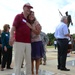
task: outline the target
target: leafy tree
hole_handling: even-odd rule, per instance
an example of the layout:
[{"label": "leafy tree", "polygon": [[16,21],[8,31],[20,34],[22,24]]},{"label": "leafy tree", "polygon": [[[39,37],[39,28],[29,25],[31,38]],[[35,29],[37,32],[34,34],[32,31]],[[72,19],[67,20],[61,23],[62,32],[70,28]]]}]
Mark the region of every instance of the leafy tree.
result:
[{"label": "leafy tree", "polygon": [[75,39],[75,34],[73,34],[73,38]]},{"label": "leafy tree", "polygon": [[47,33],[47,35],[49,38],[49,44],[47,45],[53,45],[54,43],[54,38],[55,40],[54,35],[54,33]]}]

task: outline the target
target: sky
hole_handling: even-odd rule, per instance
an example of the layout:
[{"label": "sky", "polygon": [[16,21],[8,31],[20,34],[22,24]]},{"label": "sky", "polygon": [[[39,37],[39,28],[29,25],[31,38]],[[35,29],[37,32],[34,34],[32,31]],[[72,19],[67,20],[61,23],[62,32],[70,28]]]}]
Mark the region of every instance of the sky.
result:
[{"label": "sky", "polygon": [[12,24],[15,16],[23,11],[23,6],[25,3],[29,3],[35,8],[31,9],[35,12],[35,15],[37,19],[42,27],[42,31],[46,33],[54,33],[57,25],[59,24],[61,18],[61,14],[60,16],[58,9],[60,10],[63,15],[65,15],[65,13],[67,10],[70,15],[71,15],[73,23],[73,26],[70,25],[70,28],[69,26],[71,34],[74,34],[75,32],[75,21],[74,23],[75,17],[75,6],[74,8],[75,4],[75,0],[0,0],[0,29],[3,29],[3,25],[6,24],[10,24],[10,27],[12,27]]}]

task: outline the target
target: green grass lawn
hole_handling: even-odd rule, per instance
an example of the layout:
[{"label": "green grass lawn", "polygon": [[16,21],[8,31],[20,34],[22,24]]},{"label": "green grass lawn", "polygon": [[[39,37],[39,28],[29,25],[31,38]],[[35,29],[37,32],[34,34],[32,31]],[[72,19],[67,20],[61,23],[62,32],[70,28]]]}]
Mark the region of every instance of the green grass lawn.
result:
[{"label": "green grass lawn", "polygon": [[54,48],[54,46],[47,46],[47,48]]}]

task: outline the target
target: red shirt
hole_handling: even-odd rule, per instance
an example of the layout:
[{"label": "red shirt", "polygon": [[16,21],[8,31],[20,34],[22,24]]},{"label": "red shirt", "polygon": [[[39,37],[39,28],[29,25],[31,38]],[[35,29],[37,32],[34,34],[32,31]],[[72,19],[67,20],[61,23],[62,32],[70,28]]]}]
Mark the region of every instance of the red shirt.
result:
[{"label": "red shirt", "polygon": [[31,41],[31,36],[30,38],[31,33],[30,28],[26,25],[27,24],[23,21],[27,19],[26,18],[25,19],[23,13],[16,15],[15,20],[14,18],[13,27],[14,25],[16,29],[15,34],[15,41],[19,42],[30,43]]}]

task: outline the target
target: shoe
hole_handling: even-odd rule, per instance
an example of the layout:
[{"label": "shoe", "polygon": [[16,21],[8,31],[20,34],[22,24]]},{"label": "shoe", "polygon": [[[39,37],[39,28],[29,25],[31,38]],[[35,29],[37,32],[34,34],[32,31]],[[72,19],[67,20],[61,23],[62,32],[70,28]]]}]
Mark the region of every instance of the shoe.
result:
[{"label": "shoe", "polygon": [[60,66],[57,66],[57,69],[60,69]]},{"label": "shoe", "polygon": [[70,71],[70,69],[64,68],[59,69],[62,71]]},{"label": "shoe", "polygon": [[43,63],[43,65],[46,65],[46,63]]},{"label": "shoe", "polygon": [[4,71],[4,68],[1,68],[1,71]]},{"label": "shoe", "polygon": [[8,67],[6,68],[8,69],[12,69],[14,68]]},{"label": "shoe", "polygon": [[23,66],[20,67],[23,68]]},{"label": "shoe", "polygon": [[59,70],[60,68],[61,67],[56,68]]},{"label": "shoe", "polygon": [[43,63],[43,65],[46,65],[46,63]]}]

